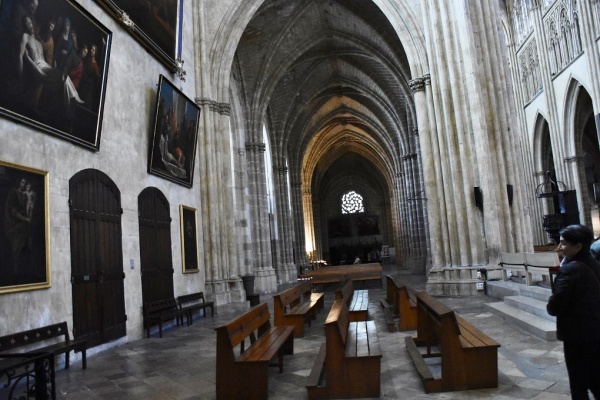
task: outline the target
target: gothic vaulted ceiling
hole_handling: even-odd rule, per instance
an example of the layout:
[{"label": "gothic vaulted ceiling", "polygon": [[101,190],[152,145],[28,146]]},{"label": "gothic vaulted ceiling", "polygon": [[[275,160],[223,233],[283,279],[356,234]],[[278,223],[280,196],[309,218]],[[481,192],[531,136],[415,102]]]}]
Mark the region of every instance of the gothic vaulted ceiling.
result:
[{"label": "gothic vaulted ceiling", "polygon": [[[302,172],[303,183],[310,183],[314,190],[337,181],[340,174],[352,174],[352,165],[356,165],[355,172],[364,175],[365,164],[370,167],[374,185],[391,188],[394,175],[402,170],[402,155],[414,152],[409,141],[415,127],[412,100],[408,84],[411,78],[405,52],[391,24],[379,8],[369,0],[266,0],[247,26],[238,46],[234,68],[234,77],[243,89],[245,119],[256,124],[252,129],[259,131],[261,121],[266,124],[273,153],[287,157],[290,169]],[[354,161],[361,157],[365,162],[339,162],[347,157]]]}]

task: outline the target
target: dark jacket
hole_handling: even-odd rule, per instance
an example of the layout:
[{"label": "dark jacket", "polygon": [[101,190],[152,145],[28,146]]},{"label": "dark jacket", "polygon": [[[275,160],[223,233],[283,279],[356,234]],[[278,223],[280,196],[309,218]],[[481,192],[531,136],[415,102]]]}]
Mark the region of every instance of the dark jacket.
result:
[{"label": "dark jacket", "polygon": [[554,282],[554,291],[549,300],[547,306],[548,313],[557,317],[557,339],[567,342],[596,342],[600,340],[600,265],[589,252],[580,252],[574,257],[563,262]]}]

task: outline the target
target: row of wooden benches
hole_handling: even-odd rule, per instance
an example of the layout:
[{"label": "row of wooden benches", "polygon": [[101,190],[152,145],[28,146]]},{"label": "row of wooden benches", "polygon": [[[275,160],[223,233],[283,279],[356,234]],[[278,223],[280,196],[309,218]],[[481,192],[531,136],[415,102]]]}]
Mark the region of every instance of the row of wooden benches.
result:
[{"label": "row of wooden benches", "polygon": [[[304,324],[314,318],[317,311],[323,308],[323,293],[312,293],[309,283],[303,282],[274,296],[275,326],[271,326],[267,303],[256,306],[229,322],[217,328],[217,399],[243,398],[264,399],[268,398],[268,366],[277,366],[282,373],[284,355],[293,354],[293,340],[296,333],[303,334]],[[381,353],[373,321],[355,321],[367,316],[368,294],[366,290],[354,291],[351,280],[345,280],[336,292],[336,298],[325,324],[326,341],[318,354],[307,384],[307,389],[310,399],[341,397],[379,397],[380,385],[380,365]],[[352,316],[349,308],[354,308]]]},{"label": "row of wooden benches", "polygon": [[[417,330],[417,337],[405,336],[405,344],[422,381],[426,393],[498,387],[498,374],[497,351],[500,345],[435,298],[424,292],[418,292],[404,284],[395,276],[386,276],[386,300],[381,304],[390,304],[399,318],[398,327],[400,331]],[[431,367],[442,371],[433,375]]]},{"label": "row of wooden benches", "polygon": [[150,337],[150,331],[153,326],[159,326],[159,337],[162,337],[163,323],[176,321],[176,326],[183,325],[184,317],[188,326],[193,323],[193,314],[202,310],[205,316],[207,307],[211,309],[211,316],[214,316],[214,301],[206,302],[203,292],[199,292],[190,294],[178,296],[177,300],[174,298],[163,299],[145,303],[143,307],[144,326],[147,333],[147,337]]}]

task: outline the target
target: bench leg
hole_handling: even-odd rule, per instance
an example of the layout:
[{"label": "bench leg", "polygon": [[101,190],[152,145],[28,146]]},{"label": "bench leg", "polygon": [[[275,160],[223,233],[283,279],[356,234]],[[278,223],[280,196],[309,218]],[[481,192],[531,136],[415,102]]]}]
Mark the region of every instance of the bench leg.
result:
[{"label": "bench leg", "polygon": [[86,349],[82,349],[81,351],[82,355],[82,368],[85,369],[87,368],[86,351]]},{"label": "bench leg", "polygon": [[69,369],[70,365],[70,351],[67,351],[65,354],[65,369]]}]

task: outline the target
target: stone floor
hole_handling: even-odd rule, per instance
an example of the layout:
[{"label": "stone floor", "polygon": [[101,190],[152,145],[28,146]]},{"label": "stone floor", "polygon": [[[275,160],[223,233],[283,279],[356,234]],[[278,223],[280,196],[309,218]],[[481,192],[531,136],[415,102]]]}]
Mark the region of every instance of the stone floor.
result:
[{"label": "stone floor", "polygon": [[[165,332],[162,339],[156,337],[146,338],[121,345],[88,357],[88,368],[82,371],[80,362],[75,362],[69,370],[59,369],[56,376],[57,399],[142,399],[146,400],[197,399],[215,399],[215,356],[216,336],[213,328],[234,318],[240,311],[233,306],[219,306],[214,317],[197,317],[191,327],[172,328]],[[570,398],[561,342],[546,342],[506,323],[483,309],[483,303],[497,300],[481,296],[462,298],[441,298],[442,301],[501,344],[499,351],[499,387],[492,389],[426,394],[404,344],[404,337],[416,332],[388,332],[379,299],[385,297],[383,287],[369,287],[370,316],[376,323],[383,354],[381,372],[381,399],[422,399],[427,398],[450,399],[566,399]],[[322,326],[333,300],[333,291],[326,291],[325,307],[311,326],[306,328],[304,337],[295,339],[293,356],[286,356],[283,373],[279,374],[276,368],[271,369],[269,380],[270,399],[307,399],[307,394],[304,385],[320,346],[324,339]],[[403,280],[418,290],[424,290],[425,277],[405,274]],[[269,302],[272,315],[272,294],[262,294],[260,300]],[[391,272],[387,265],[384,275]]]}]

